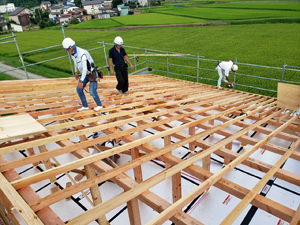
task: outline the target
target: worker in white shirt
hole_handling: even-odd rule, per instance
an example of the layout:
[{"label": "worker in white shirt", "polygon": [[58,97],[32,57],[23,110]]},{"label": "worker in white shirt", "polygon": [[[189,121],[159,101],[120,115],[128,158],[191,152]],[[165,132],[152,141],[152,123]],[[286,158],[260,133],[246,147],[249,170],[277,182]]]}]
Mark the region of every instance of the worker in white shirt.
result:
[{"label": "worker in white shirt", "polygon": [[[65,38],[62,43],[64,50],[71,54],[73,60],[75,65],[75,79],[78,80],[78,84],[76,90],[80,98],[82,103],[82,107],[76,110],[79,111],[83,111],[89,109],[84,92],[84,88],[88,82],[90,82],[89,89],[90,94],[93,98],[97,105],[94,109],[96,111],[102,110],[102,104],[98,95],[97,90],[97,73],[95,69],[95,65],[93,60],[91,56],[87,50],[81,48],[76,46],[74,41],[70,38]],[[79,70],[82,76],[79,78],[77,70]]]},{"label": "worker in white shirt", "polygon": [[[238,67],[237,65],[233,63],[233,61],[229,59],[229,61],[223,61],[218,64],[216,68],[217,72],[218,70],[219,77],[217,85],[218,88],[221,89],[221,81],[225,82],[226,83],[232,87],[233,87],[234,83],[230,81],[229,76],[229,72],[232,71],[237,71]],[[226,77],[226,81],[225,79]]]}]

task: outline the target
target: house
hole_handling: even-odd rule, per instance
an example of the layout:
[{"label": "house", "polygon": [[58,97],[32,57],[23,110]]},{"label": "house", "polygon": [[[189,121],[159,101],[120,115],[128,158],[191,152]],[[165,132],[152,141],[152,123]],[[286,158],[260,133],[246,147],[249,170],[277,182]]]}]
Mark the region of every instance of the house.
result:
[{"label": "house", "polygon": [[42,10],[45,10],[51,6],[51,2],[49,1],[42,1],[40,7]]},{"label": "house", "polygon": [[25,13],[23,13],[19,15],[18,16],[19,23],[22,27],[29,26],[31,22],[30,21],[29,14]]},{"label": "house", "polygon": [[73,18],[72,14],[61,14],[59,18],[59,23],[62,24],[69,24],[70,22]]},{"label": "house", "polygon": [[138,5],[141,6],[147,7],[149,5],[150,1],[148,0],[139,0],[136,2],[140,4]]},{"label": "house", "polygon": [[121,6],[123,7],[118,7],[118,9],[120,12],[120,16],[127,16],[129,12],[129,6]]},{"label": "house", "polygon": [[80,9],[79,8],[75,6],[66,6],[66,4],[63,8],[63,13],[66,14],[69,12],[76,10]]},{"label": "house", "polygon": [[95,0],[93,1],[86,1],[82,3],[84,8],[87,12],[87,14],[90,14],[94,15],[99,13],[99,10],[98,9],[103,6],[104,0]]},{"label": "house", "polygon": [[8,13],[9,19],[9,20],[13,20],[14,21],[18,24],[20,24],[20,22],[18,16],[25,13],[31,15],[32,15],[32,14],[31,10],[25,7],[17,7],[14,11],[9,14]]},{"label": "house", "polygon": [[104,1],[102,5],[104,6],[102,7],[111,7],[112,9],[113,6],[112,1]]},{"label": "house", "polygon": [[85,14],[81,16],[82,22],[84,21],[88,21],[92,19],[92,16],[90,14],[86,14],[85,16]]},{"label": "house", "polygon": [[8,30],[6,20],[3,14],[4,13],[0,13],[0,31],[3,31]]},{"label": "house", "polygon": [[60,9],[61,10],[59,6],[51,6],[50,9],[50,13],[60,13]]},{"label": "house", "polygon": [[23,27],[21,25],[15,24],[11,24],[11,30],[15,32],[23,32]]},{"label": "house", "polygon": [[49,15],[49,19],[53,21],[54,22],[56,22],[56,18],[58,18],[59,17],[61,13],[59,12],[50,12]]},{"label": "house", "polygon": [[75,6],[69,6],[68,8],[68,12],[74,11],[79,9],[79,7]]},{"label": "house", "polygon": [[63,0],[63,5],[68,6],[75,6],[75,3],[67,0]]},{"label": "house", "polygon": [[112,11],[112,8],[110,7],[100,7],[99,10],[98,18],[101,19],[103,19],[110,18],[110,11]]},{"label": "house", "polygon": [[15,7],[14,3],[9,3],[6,5],[0,5],[0,13],[9,13],[15,10]]}]

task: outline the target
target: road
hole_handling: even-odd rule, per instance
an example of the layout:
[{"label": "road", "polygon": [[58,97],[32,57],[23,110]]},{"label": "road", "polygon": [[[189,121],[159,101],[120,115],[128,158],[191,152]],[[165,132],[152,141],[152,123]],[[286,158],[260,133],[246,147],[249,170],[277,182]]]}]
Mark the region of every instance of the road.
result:
[{"label": "road", "polygon": [[[15,70],[6,72],[3,74],[6,74],[21,80],[23,80],[27,79],[27,77],[25,73],[25,71],[18,69]],[[40,75],[38,75],[31,73],[27,71],[27,72],[29,79],[47,79],[47,78]],[[0,62],[0,73],[2,73],[2,71],[5,71],[13,69],[14,67],[3,64],[5,63]]]}]

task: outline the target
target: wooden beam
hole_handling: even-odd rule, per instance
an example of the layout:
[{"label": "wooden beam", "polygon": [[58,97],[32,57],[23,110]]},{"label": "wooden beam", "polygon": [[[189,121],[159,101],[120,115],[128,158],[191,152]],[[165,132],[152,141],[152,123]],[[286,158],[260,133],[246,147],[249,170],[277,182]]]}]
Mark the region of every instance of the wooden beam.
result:
[{"label": "wooden beam", "polygon": [[[138,166],[133,169],[134,171],[135,180],[137,183],[141,183],[143,181],[142,170],[141,166]],[[131,152],[132,160],[139,158],[139,150],[138,148],[134,148],[129,152]]]},{"label": "wooden beam", "polygon": [[[272,132],[268,137],[266,137],[260,141],[258,143],[242,154],[236,159],[227,165],[221,170],[205,181],[186,195],[181,199],[175,203],[166,210],[146,224],[149,225],[156,224],[160,224],[166,220],[176,212],[176,210],[184,206],[198,195],[207,189],[213,184],[219,180],[225,173],[235,168],[235,166],[239,164],[241,162],[246,159],[255,151],[262,146],[269,140],[284,129],[295,120],[298,118],[294,117],[286,123]],[[227,143],[226,139],[222,141],[210,149],[214,149]],[[235,134],[237,134],[241,132],[246,133],[245,131],[241,131],[237,133]],[[209,152],[208,150],[203,153]],[[196,156],[192,158],[198,158]],[[229,139],[231,138],[226,138]]]},{"label": "wooden beam", "polygon": [[[298,141],[294,143],[292,147],[279,159],[276,163],[266,174],[245,197],[235,208],[236,209],[232,210],[230,214],[223,220],[221,224],[223,225],[228,224],[232,224],[235,220],[240,214],[254,198],[256,195],[265,185],[270,179],[284,163],[298,146],[299,146],[300,142],[299,138]],[[288,122],[290,123],[297,118],[295,117]]]},{"label": "wooden beam", "polygon": [[300,203],[297,209],[295,214],[290,223],[290,225],[300,225]]},{"label": "wooden beam", "polygon": [[[46,169],[49,170],[53,167],[52,166],[50,159],[46,159],[44,160],[43,161],[43,162],[45,166]],[[42,145],[38,147],[41,153],[45,152],[49,152],[48,151],[45,145]],[[54,176],[49,178],[51,183],[54,183],[56,181],[56,177]]]},{"label": "wooden beam", "polygon": [[20,221],[17,220],[18,216],[22,216],[20,217],[28,224],[38,225],[42,225],[43,223],[31,209],[20,195],[12,187],[5,177],[4,177],[2,173],[0,173],[0,197],[1,203],[5,203],[8,213],[13,216],[12,217],[15,221],[18,224],[23,222],[22,220]]},{"label": "wooden beam", "polygon": [[[23,216],[26,217],[32,215],[32,210],[29,208],[30,209],[24,208],[24,212],[21,207],[28,207],[25,205],[23,205],[25,199],[25,202],[32,202],[36,200],[41,199],[40,198],[36,192],[29,186],[23,188],[18,191],[19,195],[23,198],[19,200],[15,195],[14,198],[6,197],[10,200],[17,200],[17,207],[16,209],[21,209],[22,211],[18,213],[27,214]],[[39,222],[39,218],[45,225],[54,225],[52,224],[60,225],[64,225],[64,222],[54,213],[50,207],[46,207],[35,214],[39,217],[35,218],[34,213],[32,217],[29,217],[29,225],[33,222]],[[17,179],[19,179],[22,177],[14,170],[10,170],[2,174],[8,180],[6,181],[1,182],[1,188],[3,183],[3,189],[4,187],[6,182],[9,181],[10,182]],[[5,162],[4,158],[0,156],[0,161],[1,163]],[[8,211],[9,210],[15,205],[11,205],[11,207],[8,207]],[[1,173],[0,172],[1,179],[3,178]],[[7,196],[7,194],[5,190],[5,195]],[[12,191],[13,193],[13,189],[9,189]],[[20,207],[18,204],[21,204]],[[27,221],[27,217],[26,220],[24,221]]]}]

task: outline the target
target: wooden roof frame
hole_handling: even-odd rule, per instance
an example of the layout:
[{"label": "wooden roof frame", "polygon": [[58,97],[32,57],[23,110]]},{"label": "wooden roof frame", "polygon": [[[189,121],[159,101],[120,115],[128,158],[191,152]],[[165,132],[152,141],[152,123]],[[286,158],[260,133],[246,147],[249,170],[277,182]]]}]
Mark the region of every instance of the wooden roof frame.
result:
[{"label": "wooden roof frame", "polygon": [[[228,89],[219,90],[215,87],[150,74],[129,76],[130,88],[128,96],[119,95],[115,89],[116,81],[115,77],[105,77],[98,85],[98,92],[104,108],[97,112],[90,110],[83,112],[75,112],[81,105],[75,89],[77,82],[72,78],[17,81],[0,81],[0,115],[7,116],[27,113],[48,130],[39,134],[24,136],[20,139],[13,139],[0,144],[0,201],[6,210],[11,223],[20,224],[20,218],[29,224],[85,224],[98,219],[99,224],[108,224],[104,214],[127,202],[129,222],[135,225],[142,224],[137,200],[142,201],[160,214],[146,224],[161,224],[169,219],[176,224],[203,224],[198,220],[183,212],[182,208],[196,197],[213,186],[241,199],[237,207],[228,214],[221,224],[231,224],[247,205],[251,204],[292,224],[300,224],[300,206],[294,210],[257,193],[266,183],[273,176],[300,187],[300,175],[281,169],[283,162],[289,158],[300,161],[300,152],[294,150],[300,145],[300,137],[283,131],[287,129],[300,132],[299,117],[293,113],[295,111],[277,107],[277,99]],[[88,211],[68,221],[63,221],[49,206],[87,188],[90,188],[94,207]],[[76,183],[42,198],[29,185],[47,179],[54,183],[57,175],[83,167],[87,180]],[[265,173],[264,177],[251,190],[222,178],[240,163]],[[149,190],[149,189],[170,176],[172,180],[173,205]],[[111,181],[123,188],[124,192],[103,203],[97,184],[105,181]],[[156,158],[166,163],[166,169],[145,181],[141,169],[142,164]],[[180,172],[184,171],[204,181],[182,198]],[[260,148],[282,155],[279,161],[273,165],[250,158],[251,154]],[[45,165],[47,171],[23,178],[14,170],[19,167],[31,164],[36,165],[42,161]],[[106,164],[101,160],[116,154],[129,154],[133,159],[129,162],[120,166]],[[202,149],[184,161],[173,155],[171,151],[187,144],[192,153],[196,145]],[[210,156],[212,152],[224,158],[224,167],[217,173],[210,172]],[[58,161],[54,167],[50,159],[70,152],[79,159],[61,166]],[[112,149],[102,149],[94,145],[111,139],[122,140],[125,144]],[[7,162],[3,155],[26,149],[30,157]],[[230,149],[234,140],[253,146],[240,155]],[[274,137],[293,142],[292,148],[287,149],[269,142]],[[154,135],[138,139],[131,134],[151,128],[157,131]],[[223,135],[225,138],[215,144],[201,138],[215,133]],[[104,131],[108,135],[89,140],[86,135],[100,130]],[[164,138],[164,147],[160,149],[150,144],[152,140]],[[249,130],[267,135],[261,140],[248,136]],[[122,130],[122,126],[133,122],[138,123],[137,127]],[[48,151],[45,144],[56,143],[60,148]],[[233,132],[225,128],[233,124],[241,128],[238,132]],[[88,147],[97,148],[101,153],[92,155],[87,151]],[[96,106],[90,95],[86,94],[90,109]],[[124,172],[133,168],[135,177],[134,180]],[[169,124],[175,120],[184,123],[180,126],[174,127]],[[265,122],[278,128],[273,130],[262,126]],[[202,159],[203,169],[193,164]],[[70,138],[80,138],[80,143],[72,142]],[[243,120],[247,118],[256,121],[251,124]],[[41,151],[36,155],[33,150],[36,146]],[[177,138],[179,142],[171,143],[171,137]],[[221,124],[214,126],[214,120],[222,121]],[[204,129],[199,134],[195,131],[199,128]],[[100,125],[98,120],[108,120]],[[200,115],[201,119],[195,119],[194,115]],[[54,121],[59,123],[46,125]],[[104,116],[103,112],[110,112]],[[74,117],[73,121],[67,120]],[[182,131],[188,129],[188,133]]]}]

